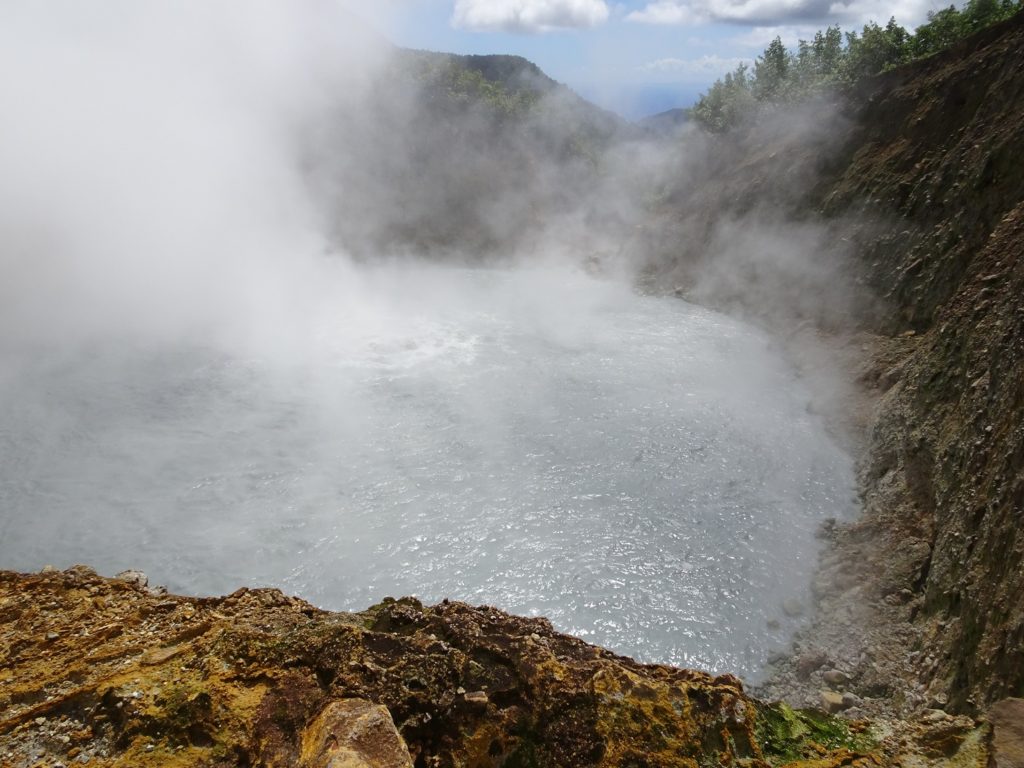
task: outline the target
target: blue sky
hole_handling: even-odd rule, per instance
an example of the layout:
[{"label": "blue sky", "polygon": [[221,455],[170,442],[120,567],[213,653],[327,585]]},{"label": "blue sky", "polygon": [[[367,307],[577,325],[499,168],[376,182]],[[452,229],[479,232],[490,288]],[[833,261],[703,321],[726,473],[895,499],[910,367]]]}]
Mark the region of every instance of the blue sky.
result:
[{"label": "blue sky", "polygon": [[361,11],[392,41],[402,46],[467,54],[508,53],[527,57],[552,76],[591,100],[633,118],[675,107],[690,105],[709,84],[742,61],[752,61],[777,34],[791,45],[833,22],[852,30],[871,18],[884,23],[891,16],[910,28],[924,20],[929,9],[949,4],[935,0],[609,0],[379,0],[361,5]]}]

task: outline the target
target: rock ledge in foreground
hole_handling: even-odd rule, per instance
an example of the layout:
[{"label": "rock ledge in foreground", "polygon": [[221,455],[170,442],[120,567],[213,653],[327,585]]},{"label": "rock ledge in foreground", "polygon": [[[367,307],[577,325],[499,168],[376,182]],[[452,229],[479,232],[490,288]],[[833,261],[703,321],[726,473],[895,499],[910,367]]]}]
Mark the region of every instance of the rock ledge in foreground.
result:
[{"label": "rock ledge in foreground", "polygon": [[412,599],[390,600],[359,614],[330,613],[273,589],[243,589],[223,598],[194,598],[160,594],[133,580],[103,579],[86,567],[28,575],[0,571],[0,764],[17,768],[39,765],[142,766],[523,766],[663,766],[884,765],[864,726],[761,702],[747,696],[736,678],[637,663],[554,631],[547,620],[514,617],[495,609],[448,602],[429,608]]}]

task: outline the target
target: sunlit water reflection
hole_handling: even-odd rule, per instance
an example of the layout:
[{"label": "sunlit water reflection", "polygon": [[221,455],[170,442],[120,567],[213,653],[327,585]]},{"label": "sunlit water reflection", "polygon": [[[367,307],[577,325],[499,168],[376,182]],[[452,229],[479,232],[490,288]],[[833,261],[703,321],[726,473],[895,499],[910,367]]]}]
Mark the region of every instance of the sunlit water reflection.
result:
[{"label": "sunlit water reflection", "polygon": [[0,567],[20,569],[85,562],[105,573],[136,566],[176,592],[223,593],[244,584],[274,585],[328,608],[360,610],[388,595],[414,594],[426,601],[454,598],[550,618],[558,628],[642,659],[739,673],[754,681],[769,650],[782,645],[796,625],[780,611],[784,599],[804,600],[817,551],[813,532],[824,518],[850,513],[851,465],[807,408],[808,394],[765,337],[745,325],[677,300],[639,296],[621,287],[577,274],[540,270],[515,272],[424,269],[391,290],[384,278],[375,282],[365,305],[325,316],[312,343],[294,354],[227,354],[215,345],[99,343],[69,352],[5,352],[0,384]]}]

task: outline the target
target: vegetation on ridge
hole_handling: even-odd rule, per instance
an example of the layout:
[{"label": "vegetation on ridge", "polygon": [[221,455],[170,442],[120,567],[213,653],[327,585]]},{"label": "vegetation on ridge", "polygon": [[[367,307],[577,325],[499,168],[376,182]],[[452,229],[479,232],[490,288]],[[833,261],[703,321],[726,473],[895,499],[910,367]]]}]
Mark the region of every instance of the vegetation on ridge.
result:
[{"label": "vegetation on ridge", "polygon": [[855,31],[843,33],[838,25],[817,32],[812,41],[800,40],[796,51],[788,50],[779,36],[775,38],[750,68],[745,62],[713,84],[692,109],[692,116],[705,128],[713,132],[722,132],[754,120],[760,114],[831,91],[848,89],[864,79],[903,64],[930,56],[949,47],[971,34],[1010,17],[1024,8],[1024,0],[969,0],[960,11],[953,5],[941,10],[929,12],[928,21],[912,33],[891,19],[884,27],[869,21],[859,34]]}]

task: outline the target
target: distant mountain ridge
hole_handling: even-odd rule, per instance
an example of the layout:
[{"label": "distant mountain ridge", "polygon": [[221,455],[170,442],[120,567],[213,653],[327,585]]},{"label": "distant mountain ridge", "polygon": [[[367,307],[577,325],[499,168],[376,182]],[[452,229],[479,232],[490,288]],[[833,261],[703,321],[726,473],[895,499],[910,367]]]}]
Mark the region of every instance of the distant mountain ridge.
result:
[{"label": "distant mountain ridge", "polygon": [[659,135],[673,134],[688,124],[691,120],[690,110],[686,108],[674,108],[645,117],[637,122],[641,127]]},{"label": "distant mountain ridge", "polygon": [[519,85],[551,91],[561,86],[541,70],[539,66],[521,56],[496,54],[492,55],[464,55],[441,53],[435,55],[444,57],[461,66],[477,72],[488,80],[514,86]]},{"label": "distant mountain ridge", "polygon": [[553,219],[578,211],[580,199],[598,185],[608,149],[621,142],[644,137],[645,131],[619,116],[590,103],[522,57],[503,55],[462,55],[396,48],[390,64],[381,72],[363,111],[341,114],[332,130],[334,147],[360,147],[358,154],[342,151],[316,159],[315,163],[326,184],[339,244],[349,252],[367,257],[397,251],[445,257],[458,253],[475,260],[529,246],[524,240],[536,237]]},{"label": "distant mountain ridge", "polygon": [[531,108],[539,106],[542,100],[547,100],[549,107],[557,103],[560,119],[572,118],[566,127],[571,130],[584,130],[591,136],[607,140],[636,134],[634,126],[619,115],[597,106],[578,95],[567,86],[552,79],[537,65],[521,56],[507,55],[465,55],[407,49],[400,49],[399,54],[399,66],[409,67],[427,83],[435,85],[447,75],[446,83],[450,88],[449,95],[466,94],[469,85],[487,83],[494,91],[525,101]]}]

